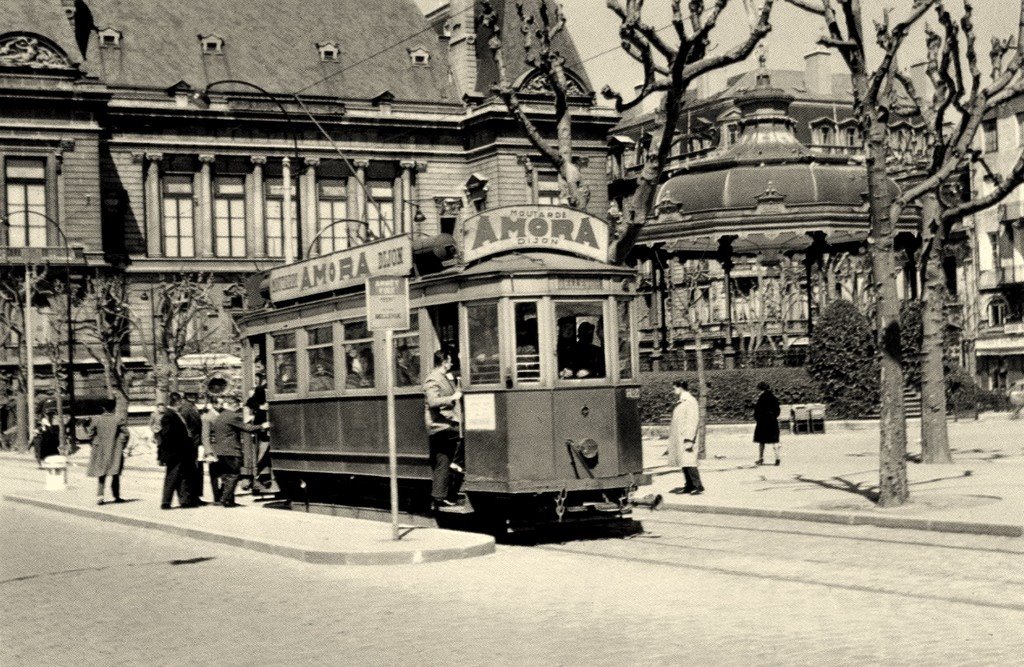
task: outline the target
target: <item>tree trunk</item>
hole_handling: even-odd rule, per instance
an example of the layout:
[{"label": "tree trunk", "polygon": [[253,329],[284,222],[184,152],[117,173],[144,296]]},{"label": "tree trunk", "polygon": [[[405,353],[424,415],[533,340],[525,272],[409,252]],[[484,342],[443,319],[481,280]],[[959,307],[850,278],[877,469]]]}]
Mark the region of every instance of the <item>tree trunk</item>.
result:
[{"label": "tree trunk", "polygon": [[155,353],[156,395],[156,403],[166,403],[168,394],[173,390],[171,386],[173,375],[170,356],[165,348],[161,345],[157,345]]},{"label": "tree trunk", "polygon": [[694,330],[694,334],[696,349],[697,392],[699,412],[699,424],[697,436],[698,459],[706,459],[707,406],[707,386],[701,326],[699,320]]},{"label": "tree trunk", "polygon": [[944,242],[944,229],[939,217],[939,201],[933,192],[922,197],[922,246],[928,250],[922,259],[924,274],[922,298],[921,388],[922,402],[921,433],[922,463],[952,463],[948,436],[944,361],[945,291],[942,253]]},{"label": "tree trunk", "polygon": [[[873,278],[880,361],[880,476],[878,505],[885,507],[902,505],[909,497],[906,463],[907,439],[903,391],[904,387],[899,315],[900,304],[896,286],[899,268],[895,256],[895,228],[897,220],[889,212],[893,200],[886,173],[886,129],[883,118],[874,119],[875,109],[866,109],[864,113],[867,170],[870,199],[870,230],[869,247]],[[854,86],[862,91],[867,89],[866,81],[858,82],[855,74]]]},{"label": "tree trunk", "polygon": [[18,345],[18,359],[19,367],[14,374],[13,379],[15,383],[15,415],[17,423],[15,446],[18,451],[24,451],[28,449],[32,435],[32,429],[34,425],[29,424],[27,393],[27,382],[24,374],[27,367],[27,357],[24,345]]}]

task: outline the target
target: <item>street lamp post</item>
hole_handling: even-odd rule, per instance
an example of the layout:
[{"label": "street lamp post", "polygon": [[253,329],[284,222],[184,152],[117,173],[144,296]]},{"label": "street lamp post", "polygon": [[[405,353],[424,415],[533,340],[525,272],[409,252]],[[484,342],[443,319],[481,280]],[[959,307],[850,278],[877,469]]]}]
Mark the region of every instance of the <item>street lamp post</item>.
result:
[{"label": "street lamp post", "polygon": [[[25,263],[24,286],[25,300],[23,317],[26,354],[26,399],[29,438],[36,419],[34,356],[34,326],[32,308],[32,283],[29,264],[29,253],[23,253]],[[70,413],[73,417],[75,399],[73,359],[74,349],[74,328],[72,314],[72,296],[70,272],[71,248],[65,233],[57,221],[47,214],[29,209],[24,209],[13,213],[18,214],[33,214],[41,217],[58,232],[64,249],[65,271],[67,345],[68,353],[66,370],[68,387]],[[66,436],[63,426],[63,400],[59,380],[55,372],[54,383],[58,417],[61,422],[60,435],[62,449],[64,449]],[[10,213],[2,219],[10,228]]]}]

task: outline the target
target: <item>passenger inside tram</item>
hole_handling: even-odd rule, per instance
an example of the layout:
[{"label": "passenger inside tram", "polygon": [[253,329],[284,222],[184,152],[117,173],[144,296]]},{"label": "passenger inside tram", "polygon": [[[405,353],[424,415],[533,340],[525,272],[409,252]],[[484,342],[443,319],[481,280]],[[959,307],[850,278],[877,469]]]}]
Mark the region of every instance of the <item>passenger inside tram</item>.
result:
[{"label": "passenger inside tram", "polygon": [[559,313],[571,310],[576,311],[571,315],[563,315],[558,318],[558,337],[556,352],[560,379],[604,378],[606,373],[603,344],[599,334],[603,326],[603,319],[599,309],[595,309],[588,304],[571,305],[567,304],[558,304]]},{"label": "passenger inside tram", "polygon": [[595,327],[592,323],[585,321],[579,325],[575,349],[575,360],[576,378],[603,378],[605,374],[604,349],[594,343],[595,333]]}]

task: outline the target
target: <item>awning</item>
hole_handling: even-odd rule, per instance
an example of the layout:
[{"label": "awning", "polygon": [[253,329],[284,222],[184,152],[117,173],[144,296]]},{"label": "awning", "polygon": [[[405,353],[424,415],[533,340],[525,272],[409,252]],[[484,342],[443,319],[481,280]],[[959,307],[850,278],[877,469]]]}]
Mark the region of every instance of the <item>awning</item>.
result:
[{"label": "awning", "polygon": [[980,339],[975,342],[975,350],[977,355],[986,356],[1024,355],[1024,335],[1017,335],[986,339]]}]

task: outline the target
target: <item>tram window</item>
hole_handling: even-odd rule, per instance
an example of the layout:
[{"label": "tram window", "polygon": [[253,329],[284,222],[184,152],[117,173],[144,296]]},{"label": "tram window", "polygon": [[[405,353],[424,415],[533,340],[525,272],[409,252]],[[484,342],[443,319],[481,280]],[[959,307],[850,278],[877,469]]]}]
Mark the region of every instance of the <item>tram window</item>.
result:
[{"label": "tram window", "polygon": [[294,331],[273,335],[274,349],[273,357],[274,369],[274,393],[283,394],[293,393],[297,392],[296,335]]},{"label": "tram window", "polygon": [[374,388],[374,366],[372,333],[367,328],[365,321],[344,323],[344,342],[346,373],[346,388],[351,389]]},{"label": "tram window", "polygon": [[623,379],[633,378],[632,365],[631,320],[630,318],[631,311],[629,302],[624,300],[617,301],[618,315],[618,347],[619,377]]},{"label": "tram window", "polygon": [[496,303],[487,303],[467,306],[469,346],[470,384],[496,384],[500,382],[500,363],[498,337],[498,312]]},{"label": "tram window", "polygon": [[421,369],[420,342],[418,316],[415,312],[410,315],[410,329],[405,333],[396,333],[394,341],[395,375],[395,386],[400,387],[418,386],[421,381]]},{"label": "tram window", "polygon": [[333,326],[328,326],[307,329],[307,351],[309,366],[309,392],[335,390],[335,374],[333,353]]},{"label": "tram window", "polygon": [[557,302],[556,313],[558,336],[556,351],[559,377],[565,379],[604,378],[606,372],[605,365],[603,304],[599,302]]},{"label": "tram window", "polygon": [[538,329],[537,306],[536,302],[522,302],[515,304],[516,358],[516,377],[518,382],[523,383],[540,382],[540,362]]}]

